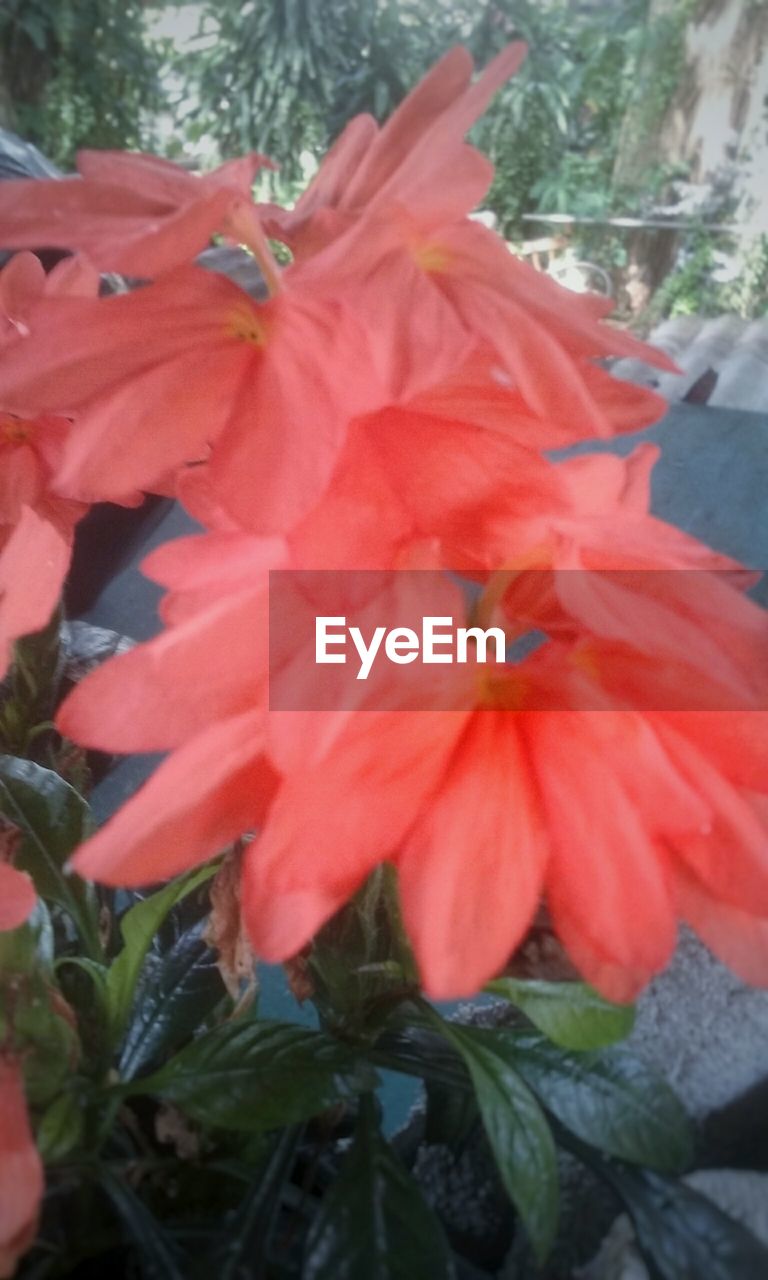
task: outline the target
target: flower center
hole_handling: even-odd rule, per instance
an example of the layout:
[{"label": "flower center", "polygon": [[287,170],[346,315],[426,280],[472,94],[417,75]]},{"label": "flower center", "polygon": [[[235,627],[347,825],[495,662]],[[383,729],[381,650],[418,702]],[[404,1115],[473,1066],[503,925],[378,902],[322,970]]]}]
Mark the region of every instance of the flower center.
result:
[{"label": "flower center", "polygon": [[413,256],[416,263],[426,273],[441,273],[446,271],[450,264],[451,258],[450,252],[437,244],[424,244],[413,249]]},{"label": "flower center", "polygon": [[230,313],[228,324],[228,331],[231,336],[257,347],[265,347],[268,334],[268,326],[253,308],[243,306],[237,308]]},{"label": "flower center", "polygon": [[484,709],[493,710],[519,711],[524,709],[530,686],[529,681],[518,672],[496,668],[485,668],[480,671],[478,679],[478,706]]},{"label": "flower center", "polygon": [[0,441],[12,444],[18,444],[28,441],[33,432],[35,424],[31,421],[10,413],[0,413]]}]

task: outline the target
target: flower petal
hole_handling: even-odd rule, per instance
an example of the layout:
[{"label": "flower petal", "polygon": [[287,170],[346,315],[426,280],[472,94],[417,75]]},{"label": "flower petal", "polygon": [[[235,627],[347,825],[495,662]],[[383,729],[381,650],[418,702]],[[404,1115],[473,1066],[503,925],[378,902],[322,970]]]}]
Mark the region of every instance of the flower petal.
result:
[{"label": "flower petal", "polygon": [[579,969],[607,998],[622,1002],[633,998],[642,986],[669,961],[676,941],[675,921],[662,860],[656,849],[653,828],[615,773],[614,760],[624,758],[626,768],[641,771],[646,763],[632,754],[633,717],[626,717],[628,738],[617,737],[610,751],[590,733],[590,719],[610,713],[530,713],[526,729],[539,782],[553,849],[547,879],[547,897],[556,930]]},{"label": "flower petal", "polygon": [[37,899],[33,882],[27,874],[4,862],[0,862],[0,931],[12,930],[23,924],[35,908]]},{"label": "flower petal", "polygon": [[262,757],[263,717],[258,713],[248,713],[236,718],[220,721],[185,744],[165,760],[149,780],[106,825],[80,847],[71,863],[81,876],[114,885],[139,886],[163,881],[212,857],[239,836],[259,825],[274,784],[274,774]]},{"label": "flower petal", "polygon": [[548,846],[524,753],[513,717],[502,712],[477,712],[458,746],[440,791],[412,830],[397,861],[404,922],[414,947],[425,991],[433,998],[457,998],[472,995],[503,967],[521,939],[540,902]]},{"label": "flower petal", "polygon": [[768,915],[760,916],[726,903],[709,892],[704,884],[687,868],[676,865],[672,872],[673,891],[679,913],[717,957],[746,983],[763,987],[768,986]]},{"label": "flower petal", "polygon": [[265,583],[263,589],[227,596],[175,627],[99,667],[76,686],[58,712],[57,723],[61,732],[82,744],[99,750],[120,752],[159,751],[178,746],[210,724],[253,709],[266,700],[268,675],[267,632],[268,602]]},{"label": "flower petal", "polygon": [[0,679],[6,671],[10,660],[10,646],[16,639],[41,629],[48,621],[58,601],[70,560],[70,542],[53,524],[25,505],[18,523],[0,552]]},{"label": "flower petal", "polygon": [[7,1280],[15,1274],[17,1262],[31,1245],[36,1235],[44,1184],[42,1162],[33,1140],[24,1092],[22,1065],[19,1060],[4,1051],[0,1051],[0,1276]]},{"label": "flower petal", "polygon": [[[279,789],[262,832],[248,851],[244,871],[244,917],[255,951],[267,960],[283,960],[300,949],[335,909],[353,893],[372,868],[393,853],[434,789],[465,717],[461,712],[385,713],[364,712],[353,714],[324,757],[286,778]],[[320,727],[330,718],[318,716]]]}]

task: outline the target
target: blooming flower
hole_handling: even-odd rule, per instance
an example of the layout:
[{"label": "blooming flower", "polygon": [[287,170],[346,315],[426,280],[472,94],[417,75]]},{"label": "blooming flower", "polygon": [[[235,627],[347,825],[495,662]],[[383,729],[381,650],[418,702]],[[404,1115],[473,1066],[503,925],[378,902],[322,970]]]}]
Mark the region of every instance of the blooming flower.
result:
[{"label": "blooming flower", "polygon": [[31,1132],[24,1092],[22,1067],[18,1058],[6,1050],[0,1050],[0,1277],[7,1280],[15,1274],[17,1263],[35,1239],[44,1184],[42,1163]]},{"label": "blooming flower", "polygon": [[[55,480],[71,424],[67,419],[48,414],[10,413],[4,407],[0,390],[0,678],[6,671],[10,658],[10,648],[14,639],[44,627],[57,603],[69,563],[74,525],[84,512],[83,506],[62,497]],[[0,275],[0,345],[4,354],[15,341],[34,342],[28,335],[35,308],[44,294],[55,296],[70,292],[85,294],[96,289],[97,277],[85,263],[61,264],[47,280],[38,259],[24,252],[11,259]]]},{"label": "blooming flower", "polygon": [[[628,355],[673,370],[670,360],[627,334],[599,323],[611,306],[602,300],[574,295],[514,256],[497,235],[465,217],[483,196],[493,174],[487,161],[463,141],[465,133],[485,109],[494,92],[519,68],[525,46],[513,44],[503,49],[473,85],[468,51],[456,48],[439,61],[380,131],[367,116],[352,121],[295,207],[287,213],[272,206],[264,212],[268,228],[294,250],[298,262],[285,273],[327,291],[343,286],[348,297],[400,354],[401,395],[413,394],[430,363],[426,335],[433,334],[436,349],[452,341],[458,348],[461,332],[485,347],[531,413],[552,423],[577,423],[581,435],[610,435],[616,428],[591,390],[602,377],[588,362],[599,356]],[[646,408],[655,403],[657,417],[664,411],[661,399],[646,397]]]},{"label": "blooming flower", "polygon": [[[386,350],[390,364],[397,353],[402,398],[425,390],[420,368],[426,330],[458,346],[460,333],[473,339],[467,358],[485,360],[486,381],[513,391],[515,399],[507,398],[506,408],[557,426],[574,438],[611,435],[615,432],[614,413],[621,422],[622,401],[656,408],[640,426],[661,415],[665,405],[659,396],[637,396],[613,384],[613,403],[605,397],[605,376],[591,363],[597,358],[624,355],[675,371],[669,358],[628,334],[602,323],[606,310],[601,300],[574,294],[514,256],[496,233],[468,220],[427,225],[398,209],[387,215],[359,220],[342,236],[308,260],[288,268],[284,276],[324,292],[342,287],[349,302],[387,339]],[[427,361],[430,385],[440,381],[440,374]]]},{"label": "blooming flower", "polygon": [[[214,443],[218,487],[246,526],[261,531],[284,528],[319,495],[330,474],[349,418],[382,398],[358,320],[339,302],[305,299],[288,292],[258,304],[226,277],[194,267],[183,267],[135,293],[103,299],[55,299],[41,304],[35,315],[34,344],[21,339],[9,345],[4,358],[3,384],[6,401],[33,405],[37,411],[78,410],[78,419],[64,457],[58,483],[84,499],[118,499],[138,488],[150,488],[171,469],[205,457]],[[259,502],[250,486],[258,476]]]},{"label": "blooming flower", "polygon": [[[80,851],[74,862],[80,873],[117,884],[162,878],[212,854],[225,838],[262,828],[246,852],[243,897],[246,920],[256,952],[275,961],[299,950],[380,861],[391,858],[399,868],[404,915],[427,991],[436,996],[467,995],[498,971],[516,946],[545,894],[557,929],[582,973],[612,999],[629,999],[667,960],[674,943],[678,885],[692,877],[700,894],[718,897],[731,908],[768,914],[764,813],[723,756],[713,768],[696,713],[670,718],[662,710],[667,668],[660,660],[628,662],[625,650],[572,616],[572,634],[511,668],[461,669],[443,711],[267,713],[255,649],[247,649],[258,601],[252,585],[204,607],[199,592],[215,565],[213,547],[205,568],[193,567],[195,549],[182,545],[158,553],[172,581],[175,621],[166,635],[105,666],[73,692],[59,716],[62,729],[90,745],[108,748],[177,747],[142,791]],[[745,732],[746,760],[755,746],[753,787],[763,759],[757,734],[766,714],[731,712]],[[213,667],[225,634],[237,637],[230,664],[203,685],[206,662]],[[689,633],[678,635],[679,669],[694,666]],[[697,685],[730,678],[709,672],[705,652]],[[189,596],[183,591],[185,561],[192,573]],[[168,688],[174,670],[190,677]],[[494,910],[488,911],[488,884],[494,884]],[[426,611],[446,613],[444,597]],[[248,555],[242,547],[236,560],[243,571]]]},{"label": "blooming flower", "polygon": [[[254,948],[271,961],[295,954],[351,895],[376,863],[389,858],[397,865],[404,918],[427,993],[437,997],[468,996],[502,968],[528,928],[543,893],[557,931],[582,974],[609,998],[628,1001],[668,961],[674,945],[677,914],[697,925],[714,909],[704,935],[729,963],[745,973],[747,949],[739,941],[739,919],[752,922],[749,976],[768,981],[765,773],[758,796],[739,786],[739,768],[713,769],[697,712],[671,729],[663,714],[598,711],[511,711],[505,702],[519,696],[513,681],[493,681],[482,706],[465,714],[418,712],[353,717],[319,759],[306,756],[286,771],[259,838],[248,849],[244,874],[244,909]],[[746,712],[739,723],[749,768],[765,758],[758,738],[766,732],[765,713]]]},{"label": "blooming flower", "polygon": [[491,182],[494,170],[487,159],[463,141],[467,132],[486,109],[495,92],[516,72],[525,57],[526,46],[518,42],[505,47],[472,84],[473,62],[466,48],[456,47],[444,55],[408,95],[381,129],[370,115],[356,116],[346,127],[322,163],[318,173],[290,212],[274,205],[261,207],[269,231],[287,242],[299,258],[305,258],[338,237],[364,215],[401,206],[421,216],[432,217],[437,207],[441,220],[466,215],[479,203]]},{"label": "blooming flower", "polygon": [[[281,960],[301,948],[381,860],[397,864],[405,918],[426,988],[435,995],[468,995],[504,964],[545,896],[557,929],[582,973],[610,997],[627,1000],[670,956],[678,916],[697,922],[738,967],[745,959],[733,933],[742,925],[760,948],[768,906],[764,753],[758,742],[764,699],[765,616],[743,594],[749,579],[738,566],[649,515],[650,446],[628,458],[578,458],[555,467],[543,450],[647,425],[664,409],[657,395],[613,380],[595,361],[628,354],[668,367],[666,359],[605,322],[605,302],[572,295],[516,259],[500,239],[466,217],[491,180],[490,166],[463,139],[493,93],[518,66],[523,48],[512,45],[475,81],[466,51],[448,53],[380,131],[367,117],[353,121],[293,212],[252,205],[248,162],[199,180],[141,157],[85,157],[71,239],[114,267],[115,193],[135,181],[128,260],[154,282],[127,297],[39,297],[25,319],[6,306],[4,402],[18,416],[77,413],[54,477],[60,493],[125,500],[137,489],[162,486],[175,471],[179,496],[211,532],[156,552],[148,568],[167,588],[163,635],[99,669],[71,694],[58,717],[63,732],[102,750],[170,750],[154,777],[74,858],[79,871],[114,884],[140,884],[174,875],[247,833],[242,900],[250,936],[261,955]],[[512,636],[536,628],[548,642],[518,663],[437,674],[427,689],[437,709],[415,710],[389,677],[322,712],[270,712],[269,679],[305,688],[303,622],[316,603],[297,588],[282,623],[268,616],[269,569],[376,569],[415,567],[461,570],[483,591],[476,608]],[[258,303],[227,280],[187,264],[216,216],[216,229],[249,245],[266,272],[270,298]],[[725,702],[745,742],[738,765],[703,715]],[[405,579],[389,576],[389,587],[349,588],[367,619]],[[264,241],[264,227],[294,248],[295,262],[278,274]],[[459,589],[443,578],[435,588],[434,615],[461,608]]]},{"label": "blooming flower", "polygon": [[258,168],[268,162],[256,153],[225,164],[213,172],[199,177],[168,161],[148,155],[85,151],[78,154],[79,178],[6,181],[0,187],[0,244],[13,249],[56,247],[84,252],[100,270],[140,277],[152,277],[192,259],[207,246],[216,231],[259,252],[264,248],[263,234],[252,209],[251,185]]}]

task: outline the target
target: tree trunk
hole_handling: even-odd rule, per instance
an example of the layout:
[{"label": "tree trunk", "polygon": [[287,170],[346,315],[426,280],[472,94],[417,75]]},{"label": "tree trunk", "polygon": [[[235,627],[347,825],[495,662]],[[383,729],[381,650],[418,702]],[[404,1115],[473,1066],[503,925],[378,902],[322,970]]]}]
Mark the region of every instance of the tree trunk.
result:
[{"label": "tree trunk", "polygon": [[[768,131],[765,120],[765,103],[768,96],[768,5],[762,0],[650,0],[646,45],[639,69],[637,90],[622,124],[613,184],[627,194],[628,212],[641,212],[649,190],[659,189],[664,176],[674,174],[699,189],[690,212],[700,209],[705,222],[738,222],[755,230],[768,229],[764,192],[765,173],[768,168]],[[671,265],[672,233],[638,233],[629,247],[634,310],[641,310]]]}]

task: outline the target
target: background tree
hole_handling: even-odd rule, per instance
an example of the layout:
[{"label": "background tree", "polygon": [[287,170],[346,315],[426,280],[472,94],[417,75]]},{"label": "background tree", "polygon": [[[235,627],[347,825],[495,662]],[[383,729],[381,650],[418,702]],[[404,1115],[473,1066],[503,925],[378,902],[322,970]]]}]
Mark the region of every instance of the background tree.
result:
[{"label": "background tree", "polygon": [[147,40],[142,7],[133,0],[3,0],[0,10],[0,74],[4,88],[0,97],[0,120],[37,144],[52,160],[66,168],[71,167],[77,147],[139,147],[149,139],[151,114],[160,106],[159,51]]},{"label": "background tree", "polygon": [[[638,232],[629,243],[629,262],[636,309],[644,306],[661,284],[654,310],[711,313],[733,310],[748,317],[766,312],[768,277],[768,222],[765,211],[765,172],[768,155],[766,108],[768,101],[768,8],[763,0],[652,0],[644,29],[636,80],[620,130],[612,182],[642,209],[650,199],[679,207],[678,218],[703,227],[701,231],[681,237],[669,232]],[[711,233],[705,227],[726,222],[743,229],[735,238]]]},{"label": "background tree", "polygon": [[489,0],[473,4],[455,0],[297,0],[250,0],[244,7],[236,0],[218,0],[205,8],[203,21],[216,33],[207,48],[182,60],[191,97],[197,100],[187,119],[191,137],[213,136],[224,154],[252,146],[271,155],[281,166],[282,193],[305,176],[307,152],[320,153],[353,115],[366,110],[382,121],[435,59],[455,42],[466,43],[481,65],[510,39],[525,38],[531,51],[523,69],[498,96],[476,138],[496,164],[498,175],[489,201],[507,235],[522,234],[521,214],[535,208],[593,212],[607,207],[619,125],[636,58],[648,0],[630,0],[619,8],[573,6],[566,0]]}]

